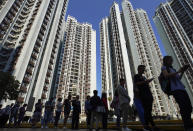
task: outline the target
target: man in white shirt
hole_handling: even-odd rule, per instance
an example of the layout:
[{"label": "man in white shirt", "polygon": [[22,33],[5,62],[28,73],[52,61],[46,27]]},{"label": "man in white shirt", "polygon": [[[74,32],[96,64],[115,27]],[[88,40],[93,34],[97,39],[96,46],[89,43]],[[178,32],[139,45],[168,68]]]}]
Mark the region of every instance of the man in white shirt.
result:
[{"label": "man in white shirt", "polygon": [[130,107],[131,109],[130,104],[130,98],[128,94],[128,92],[124,85],[125,85],[125,79],[120,79],[120,84],[118,88],[117,87],[118,93],[120,106],[123,118],[123,126],[122,131],[131,131],[131,129],[128,129],[126,126],[128,118],[129,112]]}]

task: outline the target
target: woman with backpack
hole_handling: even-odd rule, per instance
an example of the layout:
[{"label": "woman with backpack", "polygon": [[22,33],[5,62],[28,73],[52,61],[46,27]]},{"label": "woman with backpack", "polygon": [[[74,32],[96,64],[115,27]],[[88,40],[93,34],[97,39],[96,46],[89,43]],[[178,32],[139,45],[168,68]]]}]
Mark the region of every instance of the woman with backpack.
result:
[{"label": "woman with backpack", "polygon": [[181,83],[181,79],[184,73],[188,68],[190,66],[186,65],[184,66],[177,71],[172,67],[173,61],[172,57],[170,56],[165,56],[163,59],[163,66],[161,70],[162,70],[163,75],[165,79],[169,80],[167,84],[169,85],[166,87],[170,88],[170,94],[174,97],[176,101],[179,106],[180,110],[180,114],[181,114],[184,125],[185,131],[191,131],[193,130],[193,126],[191,118],[192,107],[191,104],[189,97],[182,82]]}]

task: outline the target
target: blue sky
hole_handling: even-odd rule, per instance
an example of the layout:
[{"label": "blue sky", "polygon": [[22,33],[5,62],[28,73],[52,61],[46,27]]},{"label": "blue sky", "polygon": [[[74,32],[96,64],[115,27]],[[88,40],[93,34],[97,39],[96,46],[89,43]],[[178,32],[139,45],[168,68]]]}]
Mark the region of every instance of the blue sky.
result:
[{"label": "blue sky", "polygon": [[[70,15],[74,17],[80,22],[87,22],[93,25],[93,29],[95,29],[97,34],[96,38],[97,42],[97,66],[97,88],[100,92],[101,90],[101,80],[100,61],[100,43],[99,28],[99,24],[103,17],[109,16],[110,7],[111,7],[114,1],[115,1],[119,4],[120,10],[121,8],[121,4],[122,0],[69,0],[69,3],[67,11],[67,16]],[[147,12],[152,26],[155,33],[156,37],[161,49],[162,53],[165,54],[160,38],[158,34],[154,22],[153,24],[153,19],[152,19],[155,13],[156,8],[161,2],[165,2],[167,0],[130,0],[135,10],[136,8],[140,8],[144,9]]]}]

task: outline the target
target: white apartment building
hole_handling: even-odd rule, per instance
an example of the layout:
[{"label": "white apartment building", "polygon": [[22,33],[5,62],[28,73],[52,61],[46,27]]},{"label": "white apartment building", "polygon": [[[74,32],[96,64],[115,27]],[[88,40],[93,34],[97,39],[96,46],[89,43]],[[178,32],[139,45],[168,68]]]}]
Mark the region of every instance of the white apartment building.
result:
[{"label": "white apartment building", "polygon": [[154,17],[154,21],[156,25],[163,44],[165,48],[168,55],[172,56],[174,60],[174,65],[173,63],[174,68],[178,69],[184,65],[189,64],[190,68],[186,71],[183,78],[182,77],[182,81],[185,86],[190,98],[192,104],[193,106],[193,4],[191,0],[171,0],[171,1],[164,3],[160,4],[160,5],[157,9]]},{"label": "white apartment building", "polygon": [[102,92],[108,93],[107,94],[108,102],[108,106],[110,104],[113,98],[113,88],[112,77],[112,73],[111,56],[111,52],[109,30],[109,22],[108,18],[104,18],[101,22],[99,26],[100,26],[100,46],[101,62],[101,70],[102,86]]},{"label": "white apartment building", "polygon": [[133,85],[128,56],[124,34],[119,7],[117,3],[114,2],[114,3],[110,9],[110,15],[109,17],[102,20],[100,24],[100,40],[101,52],[102,82],[102,91],[107,93],[107,95],[110,99],[109,100],[109,104],[112,99],[111,96],[113,96],[114,91],[119,85],[119,80],[122,78],[126,80],[126,87],[128,92],[132,102],[133,100]]},{"label": "white apartment building", "polygon": [[146,66],[146,71],[145,75],[148,79],[149,78],[155,77],[155,80],[150,83],[150,85],[154,100],[153,107],[153,114],[156,115],[166,116],[167,114],[176,117],[176,115],[180,113],[172,97],[170,101],[168,98],[161,90],[158,79],[157,79],[161,71],[162,61],[162,55],[158,44],[150,23],[147,13],[142,9],[140,9],[134,10],[130,1],[128,0],[123,0],[122,3],[123,13],[122,13],[125,32],[125,38],[126,38],[129,57],[131,57],[132,63],[132,67],[133,72],[136,72],[137,64],[142,64]]},{"label": "white apartment building", "polygon": [[[137,69],[138,65],[142,64],[146,66],[147,71],[145,75],[147,78],[158,77],[161,71],[162,61],[162,55],[153,31],[147,14],[144,10],[140,9],[134,10],[131,3],[127,0],[123,0],[122,5],[123,12],[120,12],[118,4],[114,3],[111,9],[110,13],[111,13],[110,17],[103,19],[100,24],[100,41],[101,51],[102,85],[102,89],[111,97],[110,95],[114,88],[118,87],[118,79],[124,76],[126,77],[128,91],[131,98],[133,98],[133,90],[132,77],[137,73]],[[170,101],[168,98],[161,90],[158,79],[156,79],[150,83],[150,84],[154,99],[153,108],[153,115],[170,115],[175,116],[180,113],[172,97]]]},{"label": "white apartment building", "polygon": [[66,9],[68,4],[68,0],[4,0],[4,4],[0,8],[0,66],[0,70],[5,71],[11,72],[21,84],[20,88],[21,92],[17,101],[21,103],[28,103],[27,111],[31,112],[33,110],[33,106],[37,101],[39,99],[47,100],[49,97],[53,75],[58,52],[61,39],[63,37]]},{"label": "white apartment building", "polygon": [[82,113],[86,113],[84,111],[84,106],[87,95],[93,95],[93,90],[96,90],[96,34],[95,30],[92,29],[92,25],[87,23],[80,23],[73,17],[68,15],[66,23],[66,28],[64,42],[64,53],[62,57],[61,64],[61,68],[58,72],[59,76],[59,81],[57,91],[56,98],[62,98],[66,99],[67,98],[69,94],[71,94],[73,99],[78,95],[79,95],[81,103]]}]

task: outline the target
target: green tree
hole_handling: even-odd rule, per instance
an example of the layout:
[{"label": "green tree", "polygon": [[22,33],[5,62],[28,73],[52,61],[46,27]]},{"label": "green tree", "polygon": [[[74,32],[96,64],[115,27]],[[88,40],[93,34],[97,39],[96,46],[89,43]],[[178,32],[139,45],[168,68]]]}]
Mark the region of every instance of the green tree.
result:
[{"label": "green tree", "polygon": [[19,81],[15,79],[15,77],[10,74],[11,73],[5,72],[0,71],[0,101],[4,99],[16,100],[18,97],[19,93],[19,89],[20,83]]}]

